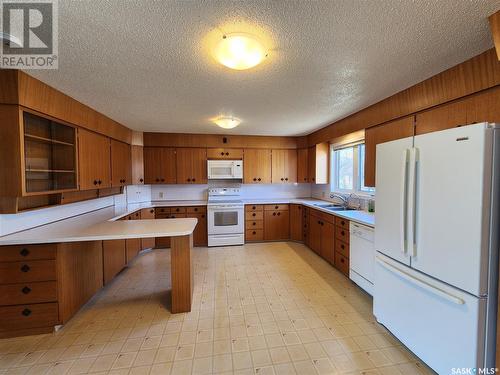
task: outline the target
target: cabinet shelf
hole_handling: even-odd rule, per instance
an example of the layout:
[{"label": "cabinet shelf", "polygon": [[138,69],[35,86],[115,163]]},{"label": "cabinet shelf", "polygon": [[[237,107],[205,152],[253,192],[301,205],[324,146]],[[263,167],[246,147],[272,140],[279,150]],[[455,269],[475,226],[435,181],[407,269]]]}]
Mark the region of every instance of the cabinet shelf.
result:
[{"label": "cabinet shelf", "polygon": [[41,169],[29,168],[25,170],[28,172],[51,173],[74,173],[77,171],[73,170],[66,170],[48,169]]},{"label": "cabinet shelf", "polygon": [[52,144],[56,144],[69,146],[73,147],[75,146],[74,143],[71,143],[43,137],[25,133],[24,135],[26,139],[36,141],[44,142]]}]

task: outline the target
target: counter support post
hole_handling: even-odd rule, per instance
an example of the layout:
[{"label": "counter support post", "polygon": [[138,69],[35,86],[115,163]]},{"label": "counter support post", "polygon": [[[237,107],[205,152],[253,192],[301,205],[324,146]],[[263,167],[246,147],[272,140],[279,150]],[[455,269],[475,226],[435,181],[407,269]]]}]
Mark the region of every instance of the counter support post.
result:
[{"label": "counter support post", "polygon": [[172,313],[190,312],[193,292],[193,274],[192,259],[193,235],[171,237],[171,269],[172,299]]}]

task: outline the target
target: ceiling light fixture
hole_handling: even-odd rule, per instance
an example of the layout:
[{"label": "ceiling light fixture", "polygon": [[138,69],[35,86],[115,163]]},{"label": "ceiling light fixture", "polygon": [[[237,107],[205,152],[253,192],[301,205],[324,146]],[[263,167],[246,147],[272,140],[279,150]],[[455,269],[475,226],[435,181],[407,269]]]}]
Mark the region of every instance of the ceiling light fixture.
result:
[{"label": "ceiling light fixture", "polygon": [[249,34],[239,33],[224,35],[214,48],[214,56],[223,65],[232,69],[239,70],[244,70],[249,69],[259,64],[267,56],[263,46],[259,41]]},{"label": "ceiling light fixture", "polygon": [[240,124],[241,120],[238,119],[233,117],[222,116],[212,120],[216,123],[215,124],[222,128],[226,129],[230,129],[234,128]]}]

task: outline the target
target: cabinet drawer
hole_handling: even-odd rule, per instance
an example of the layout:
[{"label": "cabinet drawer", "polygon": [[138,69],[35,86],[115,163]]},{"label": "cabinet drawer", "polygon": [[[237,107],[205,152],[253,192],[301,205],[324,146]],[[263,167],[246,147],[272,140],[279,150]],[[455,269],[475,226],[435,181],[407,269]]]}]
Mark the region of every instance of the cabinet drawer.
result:
[{"label": "cabinet drawer", "polygon": [[39,282],[15,284],[0,285],[0,294],[2,297],[0,300],[0,306],[36,303],[53,302],[57,302],[57,287],[55,281],[48,281],[46,282]]},{"label": "cabinet drawer", "polygon": [[311,216],[318,218],[322,221],[328,222],[333,224],[334,222],[335,216],[334,216],[331,214],[317,210],[311,210]]},{"label": "cabinet drawer", "polygon": [[270,204],[268,205],[264,205],[264,210],[287,210],[289,209],[289,205],[287,204]]},{"label": "cabinet drawer", "polygon": [[156,214],[155,215],[155,219],[166,219],[170,218],[171,214],[169,213],[158,213]]},{"label": "cabinet drawer", "polygon": [[186,209],[186,213],[206,213],[206,206],[196,206],[192,207],[187,207]]},{"label": "cabinet drawer", "polygon": [[337,226],[335,229],[335,237],[337,240],[341,240],[345,242],[345,243],[349,243],[349,229],[340,227]]},{"label": "cabinet drawer", "polygon": [[349,258],[349,244],[339,240],[336,240],[335,243],[335,251],[340,253],[341,254],[345,257]]},{"label": "cabinet drawer", "polygon": [[176,213],[172,212],[169,216],[169,218],[186,218],[186,213]]},{"label": "cabinet drawer", "polygon": [[257,211],[253,212],[246,212],[245,215],[245,219],[248,220],[263,220],[263,212],[261,211]]},{"label": "cabinet drawer", "polygon": [[259,229],[263,229],[264,227],[263,220],[247,220],[246,223],[246,229],[248,230]]},{"label": "cabinet drawer", "polygon": [[262,241],[264,237],[264,233],[262,229],[256,229],[254,230],[246,230],[246,234],[245,239],[247,241]]},{"label": "cabinet drawer", "polygon": [[0,247],[0,262],[8,262],[23,261],[45,259],[55,259],[56,255],[56,244],[44,244],[42,245],[24,245],[4,246]]},{"label": "cabinet drawer", "polygon": [[245,208],[246,212],[261,211],[263,211],[263,205],[246,205]]},{"label": "cabinet drawer", "polygon": [[17,262],[4,263],[0,263],[0,284],[8,284],[30,282],[56,280],[56,265],[55,260],[39,260],[35,261]]},{"label": "cabinet drawer", "polygon": [[0,307],[0,331],[6,331],[16,329],[20,330],[28,328],[45,327],[55,326],[59,323],[58,314],[58,303],[41,303],[43,304],[24,305]]},{"label": "cabinet drawer", "polygon": [[173,214],[179,214],[186,213],[186,207],[171,207],[170,212]]},{"label": "cabinet drawer", "polygon": [[336,226],[349,230],[349,220],[339,217],[335,217],[335,222]]},{"label": "cabinet drawer", "polygon": [[155,213],[156,215],[160,214],[164,214],[172,212],[169,210],[171,210],[170,207],[163,207],[161,208],[155,208]]},{"label": "cabinet drawer", "polygon": [[335,259],[334,266],[341,272],[348,277],[349,275],[349,259],[345,257],[341,254],[337,252],[335,252]]}]

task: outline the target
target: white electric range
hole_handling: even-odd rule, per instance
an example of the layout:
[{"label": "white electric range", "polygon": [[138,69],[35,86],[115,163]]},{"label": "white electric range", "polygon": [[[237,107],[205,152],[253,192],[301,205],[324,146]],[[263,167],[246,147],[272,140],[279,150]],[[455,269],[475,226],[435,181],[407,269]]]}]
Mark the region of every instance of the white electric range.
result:
[{"label": "white electric range", "polygon": [[240,197],[240,187],[215,187],[208,189],[208,202],[207,206],[208,216],[208,246],[217,246],[240,245],[244,244],[244,204]]}]

